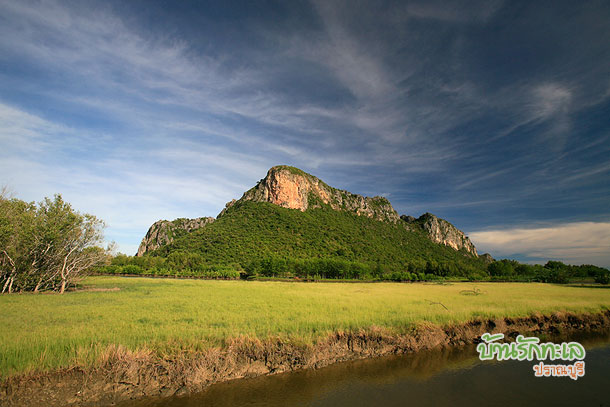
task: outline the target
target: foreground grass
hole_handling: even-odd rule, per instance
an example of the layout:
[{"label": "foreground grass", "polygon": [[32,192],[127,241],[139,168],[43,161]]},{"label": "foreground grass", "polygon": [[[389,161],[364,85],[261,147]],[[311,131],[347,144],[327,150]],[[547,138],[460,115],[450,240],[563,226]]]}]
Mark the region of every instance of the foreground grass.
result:
[{"label": "foreground grass", "polygon": [[[402,332],[423,321],[439,324],[465,321],[478,317],[525,316],[535,312],[550,313],[555,311],[596,312],[610,308],[610,289],[594,287],[575,287],[529,283],[455,283],[451,285],[383,283],[303,283],[185,280],[113,277],[90,277],[83,284],[95,290],[55,294],[0,295],[0,372],[2,376],[69,366],[93,364],[110,344],[122,345],[132,349],[147,347],[164,354],[182,350],[192,351],[220,345],[229,338],[244,335],[261,338],[279,336],[306,342],[311,342],[334,331],[380,326]],[[464,295],[476,288],[481,295]],[[112,291],[93,291],[113,288],[120,289]]]}]

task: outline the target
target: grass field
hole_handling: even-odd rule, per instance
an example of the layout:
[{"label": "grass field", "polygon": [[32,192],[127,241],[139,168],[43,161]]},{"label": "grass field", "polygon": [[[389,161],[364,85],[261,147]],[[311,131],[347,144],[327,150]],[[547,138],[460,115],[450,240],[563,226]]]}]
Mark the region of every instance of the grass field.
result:
[{"label": "grass field", "polygon": [[[279,282],[187,280],[112,277],[92,277],[82,282],[89,290],[57,294],[18,294],[0,296],[0,374],[4,376],[36,370],[44,370],[75,365],[91,365],[110,344],[120,344],[132,349],[143,347],[166,353],[182,350],[198,350],[222,344],[228,338],[244,335],[260,337],[279,336],[310,342],[333,331],[382,326],[403,332],[422,320],[434,323],[461,322],[477,317],[525,316],[534,312],[549,313],[554,311],[595,312],[610,308],[610,289],[599,287],[576,287],[530,283],[456,283],[447,285],[386,283],[301,283]],[[466,295],[473,289],[479,291],[480,295]]]}]

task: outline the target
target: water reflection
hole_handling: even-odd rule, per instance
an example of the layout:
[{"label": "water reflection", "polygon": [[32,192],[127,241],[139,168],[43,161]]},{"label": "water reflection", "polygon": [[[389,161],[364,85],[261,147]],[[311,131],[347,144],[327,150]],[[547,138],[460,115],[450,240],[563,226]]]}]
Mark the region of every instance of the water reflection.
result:
[{"label": "water reflection", "polygon": [[[608,389],[610,369],[610,337],[606,335],[569,338],[581,342],[587,348],[586,375],[576,381],[566,378],[535,378],[532,369],[534,362],[505,361],[501,362],[480,362],[474,347],[461,348],[368,360],[340,363],[323,369],[303,371],[218,384],[197,395],[159,400],[144,400],[122,404],[122,407],[168,407],[291,406],[469,406],[474,404],[500,406],[589,405],[593,406],[610,405]],[[564,339],[554,338],[558,342]]]}]

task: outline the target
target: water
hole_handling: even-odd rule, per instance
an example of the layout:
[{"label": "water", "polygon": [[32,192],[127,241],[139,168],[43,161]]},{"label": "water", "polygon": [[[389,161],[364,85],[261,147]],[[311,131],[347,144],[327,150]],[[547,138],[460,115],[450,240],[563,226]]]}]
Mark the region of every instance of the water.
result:
[{"label": "water", "polygon": [[[537,362],[501,361],[480,361],[474,347],[342,363],[317,370],[303,371],[216,384],[199,394],[168,399],[148,399],[121,405],[125,407],[255,407],[300,406],[322,407],[329,406],[502,406],[610,406],[610,336],[603,336],[570,339],[579,341],[587,348],[585,376],[575,381],[567,377],[555,378],[536,378],[531,367]],[[567,364],[571,362],[547,361],[548,364]]]}]

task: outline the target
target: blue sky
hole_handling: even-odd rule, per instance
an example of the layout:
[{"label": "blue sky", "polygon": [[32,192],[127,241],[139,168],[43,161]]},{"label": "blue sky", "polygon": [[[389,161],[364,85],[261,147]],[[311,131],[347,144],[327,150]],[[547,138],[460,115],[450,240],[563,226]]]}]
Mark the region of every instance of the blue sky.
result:
[{"label": "blue sky", "polygon": [[326,1],[257,2],[131,1],[0,1],[0,185],[8,185],[18,198],[38,201],[59,192],[80,211],[96,214],[107,222],[106,238],[117,242],[121,252],[134,253],[147,228],[156,220],[216,215],[226,203],[254,185],[272,165],[289,164],[304,169],[336,187],[362,194],[387,196],[399,213],[418,216],[426,210],[447,219],[470,235],[480,252],[528,261],[561,260],[610,266],[610,5],[605,1],[490,1],[446,2],[433,0],[392,2]]}]

